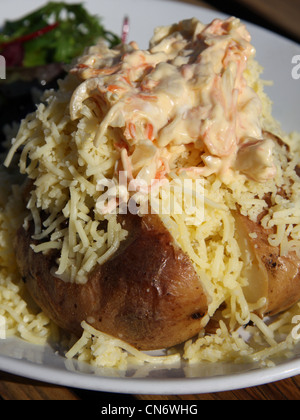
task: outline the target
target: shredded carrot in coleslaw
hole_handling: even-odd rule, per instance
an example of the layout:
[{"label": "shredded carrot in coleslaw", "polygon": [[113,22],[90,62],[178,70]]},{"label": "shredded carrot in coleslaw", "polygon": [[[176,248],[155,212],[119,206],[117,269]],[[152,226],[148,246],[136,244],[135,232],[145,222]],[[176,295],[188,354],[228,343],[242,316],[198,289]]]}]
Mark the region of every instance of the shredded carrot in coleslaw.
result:
[{"label": "shredded carrot in coleslaw", "polygon": [[108,130],[116,136],[115,148],[122,152],[118,170],[126,170],[132,178],[144,179],[150,187],[151,180],[167,178],[170,172],[192,172],[197,175],[208,176],[214,173],[224,177],[230,176],[237,162],[241,163],[238,150],[243,149],[242,160],[248,161],[250,156],[254,165],[240,165],[244,172],[259,181],[264,181],[273,177],[275,169],[271,160],[256,159],[262,149],[270,156],[272,145],[264,138],[261,126],[261,102],[257,94],[247,85],[244,74],[248,61],[253,58],[255,53],[250,36],[244,25],[236,17],[225,20],[216,19],[207,26],[194,19],[184,21],[166,28],[158,28],[150,43],[150,50],[142,51],[135,42],[110,51],[104,44],[93,47],[86,56],[82,57],[73,71],[83,82],[74,93],[71,104],[71,118],[78,119],[83,101],[89,97],[101,98],[103,118],[95,142],[100,142]]}]

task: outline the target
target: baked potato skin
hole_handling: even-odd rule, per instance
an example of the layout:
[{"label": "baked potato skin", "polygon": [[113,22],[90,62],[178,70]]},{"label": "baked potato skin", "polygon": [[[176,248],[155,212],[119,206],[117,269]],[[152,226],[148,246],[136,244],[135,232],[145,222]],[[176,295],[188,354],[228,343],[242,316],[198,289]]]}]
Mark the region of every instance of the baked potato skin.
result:
[{"label": "baked potato skin", "polygon": [[30,246],[32,242],[30,231],[26,231],[22,228],[18,231],[15,243],[17,262],[22,276],[32,297],[41,308],[57,325],[79,336],[82,332],[80,324],[84,320],[99,330],[121,339],[142,350],[151,350],[170,347],[183,342],[197,334],[203,327],[201,322],[208,309],[208,298],[190,260],[174,242],[173,238],[156,215],[149,215],[142,217],[130,215],[123,215],[121,221],[129,233],[128,237],[122,244],[116,255],[103,265],[97,267],[90,275],[87,283],[83,285],[66,282],[52,275],[57,255],[44,255],[33,251]]},{"label": "baked potato skin", "polygon": [[[259,311],[259,315],[275,315],[286,310],[295,304],[300,300],[300,262],[299,258],[295,252],[291,252],[286,256],[281,256],[279,247],[270,246],[268,239],[269,235],[275,230],[267,230],[262,227],[260,223],[253,222],[249,218],[238,213],[236,216],[239,220],[239,225],[246,233],[248,237],[248,242],[260,264],[262,280],[265,278],[267,279],[267,301],[266,306]],[[249,233],[256,233],[249,238]]]}]

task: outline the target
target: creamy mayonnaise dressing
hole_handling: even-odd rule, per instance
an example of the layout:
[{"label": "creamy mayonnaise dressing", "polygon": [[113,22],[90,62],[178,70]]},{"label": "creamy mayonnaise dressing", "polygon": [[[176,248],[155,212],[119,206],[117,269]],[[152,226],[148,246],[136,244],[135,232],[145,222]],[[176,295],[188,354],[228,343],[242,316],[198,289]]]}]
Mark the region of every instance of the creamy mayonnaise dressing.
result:
[{"label": "creamy mayonnaise dressing", "polygon": [[263,136],[261,125],[262,104],[259,98],[252,88],[247,85],[244,75],[248,60],[256,54],[248,32],[238,19],[232,17],[226,20],[216,19],[207,26],[195,19],[187,20],[171,26],[156,29],[148,50],[140,50],[135,42],[111,50],[103,43],[89,49],[88,54],[81,58],[72,72],[78,75],[82,80],[71,101],[71,117],[76,120],[81,114],[82,102],[88,98],[94,99],[101,111],[103,118],[99,122],[99,128],[94,142],[98,146],[105,137],[113,136],[115,146],[120,152],[120,169],[126,170],[132,179],[144,179],[149,186],[153,180],[162,180],[172,171],[178,172],[187,171],[199,176],[206,176],[215,173],[224,178],[235,168],[257,181],[264,181],[274,176],[275,170],[272,158],[273,142]]}]

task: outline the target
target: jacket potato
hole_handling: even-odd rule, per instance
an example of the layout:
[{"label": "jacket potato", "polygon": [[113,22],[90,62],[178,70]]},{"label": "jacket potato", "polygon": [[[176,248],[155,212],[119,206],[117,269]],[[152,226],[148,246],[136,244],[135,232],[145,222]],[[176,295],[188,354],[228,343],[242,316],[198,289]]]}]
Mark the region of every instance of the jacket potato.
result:
[{"label": "jacket potato", "polygon": [[47,255],[34,252],[30,245],[33,243],[30,230],[19,229],[15,242],[16,258],[23,278],[34,300],[58,326],[79,336],[82,332],[81,321],[87,321],[95,328],[125,341],[139,349],[148,350],[167,348],[183,342],[197,334],[204,326],[202,321],[207,313],[209,298],[189,258],[175,243],[172,237],[156,215],[149,215],[141,217],[128,214],[121,217],[129,234],[116,254],[107,262],[92,271],[86,284],[78,284],[63,281],[53,274],[56,256],[54,252]]},{"label": "jacket potato", "polygon": [[[121,339],[142,350],[169,348],[190,339],[205,329],[210,317],[231,299],[235,287],[249,305],[264,300],[263,305],[255,311],[262,317],[282,312],[300,299],[299,257],[295,251],[282,256],[278,246],[271,246],[268,236],[274,232],[264,228],[259,217],[256,222],[240,213],[238,192],[232,193],[235,179],[253,202],[257,197],[243,178],[264,186],[270,183],[276,193],[278,184],[274,182],[278,168],[284,173],[280,160],[274,161],[276,153],[290,159],[288,147],[277,136],[264,131],[261,123],[262,101],[253,87],[260,84],[254,77],[250,85],[244,77],[247,59],[253,59],[254,50],[250,44],[250,36],[238,20],[231,18],[224,21],[218,19],[206,26],[193,19],[157,31],[146,53],[134,43],[111,50],[101,45],[93,47],[88,55],[80,58],[56,94],[48,92],[47,105],[41,104],[35,114],[26,120],[9,154],[8,162],[19,147],[23,147],[20,168],[32,181],[25,201],[31,213],[29,226],[18,229],[15,242],[16,259],[22,276],[34,300],[58,326],[79,336],[82,332],[81,323],[85,320],[96,329]],[[223,273],[240,275],[230,264],[230,248],[237,240],[238,268],[244,264],[243,280],[247,278],[247,285],[237,280],[225,286],[226,280],[218,271],[211,286],[209,275],[201,277],[201,267],[196,267],[191,255],[180,246],[157,214],[118,214],[118,222],[129,233],[109,260],[92,268],[85,283],[67,281],[56,275],[60,251],[72,235],[72,258],[84,241],[94,246],[96,241],[85,233],[83,226],[99,221],[106,211],[98,208],[101,190],[101,180],[111,181],[122,172],[127,174],[124,198],[118,189],[118,203],[127,203],[134,186],[149,193],[154,185],[159,187],[182,175],[190,179],[203,179],[211,188],[207,203],[213,209],[210,215],[211,226],[204,235],[187,237],[191,250],[194,246],[206,253],[208,266],[219,262],[212,258],[206,245],[214,242],[215,250],[221,241],[221,251],[227,266]],[[49,219],[64,220],[63,242],[58,236],[57,247],[46,252],[35,252],[32,246],[41,244],[50,238],[34,239],[34,229],[41,234],[43,211]],[[215,217],[219,210],[228,216],[227,233],[231,229],[231,244],[221,238],[226,224],[220,216]],[[202,223],[197,220],[191,227],[196,231]],[[250,318],[247,307],[247,317],[238,319],[239,324]],[[214,195],[218,196],[218,202],[214,203]],[[221,203],[227,198],[226,207]],[[77,206],[82,214],[79,219]]]},{"label": "jacket potato", "polygon": [[264,229],[259,222],[255,223],[247,217],[237,213],[235,214],[238,233],[242,250],[246,250],[251,253],[252,265],[247,274],[249,279],[249,284],[244,290],[247,301],[253,303],[262,297],[266,297],[266,304],[257,312],[261,317],[269,315],[275,315],[286,310],[299,301],[300,297],[300,263],[299,258],[295,252],[291,252],[287,255],[280,255],[280,248],[270,245],[268,239],[270,234],[274,233],[274,229]]}]

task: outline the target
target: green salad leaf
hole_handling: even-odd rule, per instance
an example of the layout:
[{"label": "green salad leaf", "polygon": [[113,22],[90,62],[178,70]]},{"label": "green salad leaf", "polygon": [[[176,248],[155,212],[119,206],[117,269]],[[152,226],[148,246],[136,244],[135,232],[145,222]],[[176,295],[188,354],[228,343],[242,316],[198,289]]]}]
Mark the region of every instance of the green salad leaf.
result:
[{"label": "green salad leaf", "polygon": [[[22,46],[22,65],[25,67],[34,67],[56,62],[66,63],[70,63],[73,58],[81,54],[85,47],[96,43],[99,38],[103,38],[108,41],[109,45],[113,46],[120,43],[120,38],[104,28],[99,17],[90,14],[81,3],[73,4],[69,4],[62,2],[49,2],[44,6],[20,19],[12,21],[6,21],[0,33],[0,54],[11,46]],[[14,52],[21,49],[14,48]]]}]

